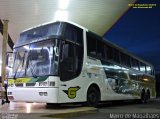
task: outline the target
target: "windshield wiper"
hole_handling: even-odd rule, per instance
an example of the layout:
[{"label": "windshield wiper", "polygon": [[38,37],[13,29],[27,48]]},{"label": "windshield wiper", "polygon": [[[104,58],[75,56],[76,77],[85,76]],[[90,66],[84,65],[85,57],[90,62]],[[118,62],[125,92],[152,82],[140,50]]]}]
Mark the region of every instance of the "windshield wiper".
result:
[{"label": "windshield wiper", "polygon": [[[17,73],[20,66],[22,65],[23,68],[23,65],[24,65],[24,58],[25,58],[26,51],[24,52],[24,55],[22,56],[23,59],[22,60],[21,59],[16,69],[15,72],[14,76],[13,76],[13,79],[16,79],[16,75],[17,75]],[[17,55],[20,55],[18,54],[18,51],[16,57],[15,57],[15,60],[16,60]],[[20,69],[20,72],[21,72],[22,68]],[[14,62],[15,62],[15,61]]]}]

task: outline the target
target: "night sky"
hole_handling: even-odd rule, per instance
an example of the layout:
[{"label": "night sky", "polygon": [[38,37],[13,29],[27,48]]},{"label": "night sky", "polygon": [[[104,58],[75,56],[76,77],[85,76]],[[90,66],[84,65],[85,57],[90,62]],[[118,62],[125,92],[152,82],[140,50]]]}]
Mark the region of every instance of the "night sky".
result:
[{"label": "night sky", "polygon": [[130,52],[142,58],[151,63],[155,66],[156,72],[160,72],[160,0],[139,0],[135,3],[144,4],[156,4],[156,7],[150,8],[131,8],[119,19],[117,23],[113,25],[111,29],[104,34],[104,37],[114,43],[126,49]]}]

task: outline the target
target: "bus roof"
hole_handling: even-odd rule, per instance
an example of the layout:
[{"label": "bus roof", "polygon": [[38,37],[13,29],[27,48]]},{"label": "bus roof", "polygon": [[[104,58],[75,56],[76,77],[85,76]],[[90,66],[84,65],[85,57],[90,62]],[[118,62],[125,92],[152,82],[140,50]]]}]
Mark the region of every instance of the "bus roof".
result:
[{"label": "bus roof", "polygon": [[67,23],[71,24],[85,30],[88,31],[88,29],[80,25],[70,21],[50,21],[52,22],[47,22],[43,24],[37,25],[33,27],[26,29],[25,30],[20,33],[22,33],[35,28],[47,25],[58,22]]}]

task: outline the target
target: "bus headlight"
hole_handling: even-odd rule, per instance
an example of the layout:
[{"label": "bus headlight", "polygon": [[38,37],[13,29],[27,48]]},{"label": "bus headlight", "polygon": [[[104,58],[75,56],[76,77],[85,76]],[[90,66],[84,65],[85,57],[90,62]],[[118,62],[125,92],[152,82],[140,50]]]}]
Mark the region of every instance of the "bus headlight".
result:
[{"label": "bus headlight", "polygon": [[12,95],[12,92],[8,92],[8,95]]},{"label": "bus headlight", "polygon": [[48,92],[39,92],[39,95],[42,96],[48,96]]},{"label": "bus headlight", "polygon": [[11,87],[15,86],[12,84],[7,85],[10,87]]},{"label": "bus headlight", "polygon": [[53,80],[51,83],[50,81],[50,86],[55,86],[55,82]]}]

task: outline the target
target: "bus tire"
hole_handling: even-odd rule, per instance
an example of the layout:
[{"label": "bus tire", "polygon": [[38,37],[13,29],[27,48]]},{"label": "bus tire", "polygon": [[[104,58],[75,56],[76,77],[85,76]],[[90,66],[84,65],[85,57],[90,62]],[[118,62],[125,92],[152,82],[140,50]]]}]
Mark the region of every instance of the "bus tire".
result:
[{"label": "bus tire", "polygon": [[96,90],[98,89],[93,86],[92,86],[88,89],[87,94],[87,105],[93,107],[97,107],[100,100],[100,94],[99,90]]},{"label": "bus tire", "polygon": [[140,100],[142,104],[146,103],[146,96],[144,88],[141,92],[141,100]]},{"label": "bus tire", "polygon": [[147,104],[150,99],[150,91],[148,89],[145,96],[145,104],[146,102]]},{"label": "bus tire", "polygon": [[47,105],[47,108],[58,108],[62,105],[61,104],[55,103],[47,103],[46,107]]}]

